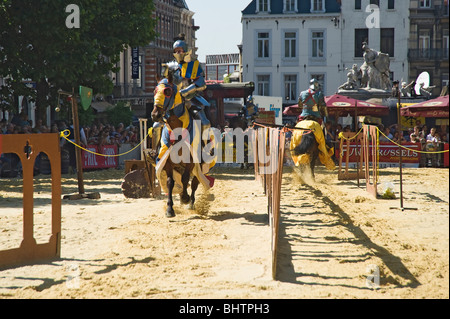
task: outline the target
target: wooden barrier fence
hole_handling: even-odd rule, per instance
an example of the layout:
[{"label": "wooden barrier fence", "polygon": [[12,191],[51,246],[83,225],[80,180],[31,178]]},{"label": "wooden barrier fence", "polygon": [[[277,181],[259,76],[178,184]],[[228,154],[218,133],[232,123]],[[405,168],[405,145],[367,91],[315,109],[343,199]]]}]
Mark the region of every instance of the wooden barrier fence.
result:
[{"label": "wooden barrier fence", "polygon": [[277,253],[278,239],[280,217],[280,210],[281,188],[283,169],[283,164],[285,149],[285,143],[286,139],[284,130],[272,128],[262,127],[257,129],[256,134],[253,135],[254,141],[255,179],[261,181],[268,200],[268,213],[271,232],[272,264],[272,278],[276,280]]},{"label": "wooden barrier fence", "polygon": [[[23,175],[23,240],[18,248],[0,251],[0,268],[10,267],[18,265],[39,262],[60,258],[61,238],[61,157],[59,142],[59,134],[53,133],[43,134],[26,134],[0,135],[0,153],[15,153],[20,159],[22,165]],[[52,210],[51,227],[52,233],[48,243],[37,244],[34,235],[34,222],[33,213],[34,203],[33,198],[34,193],[33,184],[34,180],[33,175],[34,165],[36,158],[40,152],[46,153],[50,162],[52,186],[51,203]]]},{"label": "wooden barrier fence", "polygon": [[[272,264],[272,278],[276,280],[277,262],[277,252],[280,215],[281,188],[286,137],[285,130],[279,128],[259,127],[253,135],[254,155],[255,163],[254,167],[255,171],[255,179],[261,182],[268,200],[267,210],[271,232]],[[356,133],[350,133],[344,135],[347,139],[343,144],[347,152],[344,158],[341,157],[339,163],[339,179],[346,179],[365,178],[367,191],[377,197],[378,169],[378,140],[377,127],[368,125],[364,125],[362,130],[360,136],[355,137]],[[359,161],[356,172],[348,172],[349,162],[350,138],[355,138],[361,145],[360,149],[361,151]],[[346,164],[344,173],[342,170],[342,166],[343,160]]]},{"label": "wooden barrier fence", "polygon": [[[376,198],[377,196],[378,169],[379,165],[378,148],[379,141],[377,127],[372,125],[364,125],[360,134],[353,132],[342,133],[343,139],[341,145],[339,160],[338,180],[358,180],[358,187],[359,185],[359,179],[366,179],[366,190]],[[355,171],[350,171],[350,154],[352,151],[351,141],[356,142],[354,146],[354,153],[359,153]]]},{"label": "wooden barrier fence", "polygon": [[377,127],[372,125],[363,125],[363,143],[362,150],[364,153],[364,157],[366,186],[366,190],[376,198],[377,198],[378,169],[379,164],[378,157],[378,145],[379,143]]},{"label": "wooden barrier fence", "polygon": [[363,170],[363,156],[360,154],[355,171],[350,171],[350,155],[352,151],[351,146],[351,142],[356,142],[355,151],[357,152],[359,147],[362,143],[362,136],[355,132],[342,132],[344,138],[342,140],[339,158],[338,176],[338,180],[352,180],[356,179],[365,178],[365,173]]}]

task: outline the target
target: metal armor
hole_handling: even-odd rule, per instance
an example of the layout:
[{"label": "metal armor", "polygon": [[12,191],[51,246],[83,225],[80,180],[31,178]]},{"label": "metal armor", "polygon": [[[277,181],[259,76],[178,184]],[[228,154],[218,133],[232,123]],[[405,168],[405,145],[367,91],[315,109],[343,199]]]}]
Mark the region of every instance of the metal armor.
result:
[{"label": "metal armor", "polygon": [[202,126],[204,128],[210,127],[210,122],[207,117],[204,109],[210,106],[210,105],[205,99],[197,94],[206,89],[206,84],[203,71],[198,60],[194,61],[180,63],[178,69],[174,75],[174,83],[176,83],[179,89],[181,96],[185,99],[186,105],[194,117],[196,119],[201,120]]},{"label": "metal armor", "polygon": [[206,89],[206,83],[204,78],[204,74],[199,61],[194,58],[191,51],[188,52],[186,43],[182,40],[177,40],[173,45],[174,54],[178,67],[173,76],[174,78],[174,82],[177,86],[181,95],[184,99],[187,107],[194,118],[195,119],[201,120],[202,128],[210,128],[210,122],[207,117],[205,111],[210,105],[205,99],[198,94],[200,92]]},{"label": "metal armor", "polygon": [[316,79],[311,79],[311,85],[309,89],[301,92],[298,101],[298,105],[302,108],[302,112],[300,117],[304,118],[308,117],[314,117],[318,119],[328,116],[326,105],[323,94],[319,89],[319,85]]}]

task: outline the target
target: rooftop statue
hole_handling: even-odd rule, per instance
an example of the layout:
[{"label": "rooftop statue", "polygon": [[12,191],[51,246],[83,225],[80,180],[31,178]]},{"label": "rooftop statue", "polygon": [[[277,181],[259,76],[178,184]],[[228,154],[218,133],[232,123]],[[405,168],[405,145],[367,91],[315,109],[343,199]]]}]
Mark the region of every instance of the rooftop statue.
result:
[{"label": "rooftop statue", "polygon": [[364,52],[363,56],[364,62],[358,70],[357,65],[354,64],[351,71],[347,75],[347,82],[343,84],[339,87],[339,90],[373,89],[386,90],[390,90],[392,86],[389,76],[390,68],[390,62],[389,55],[369,48],[366,42],[363,42],[362,49],[363,47]]},{"label": "rooftop statue", "polygon": [[[339,89],[350,90],[354,90],[359,88],[359,84],[361,72],[358,68],[357,64],[353,64],[351,71],[347,73],[347,82],[346,82],[339,87]],[[346,68],[347,71],[350,68]]]}]

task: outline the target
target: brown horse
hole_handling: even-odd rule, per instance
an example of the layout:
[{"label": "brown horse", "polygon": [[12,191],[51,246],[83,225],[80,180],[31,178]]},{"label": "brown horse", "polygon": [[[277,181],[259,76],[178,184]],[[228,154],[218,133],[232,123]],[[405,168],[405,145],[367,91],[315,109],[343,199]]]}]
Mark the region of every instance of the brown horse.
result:
[{"label": "brown horse", "polygon": [[[166,123],[155,130],[162,128],[164,134],[168,136],[170,132],[183,127],[183,123],[180,117],[187,119],[192,123],[192,119],[184,103],[176,103],[181,100],[177,95],[178,93],[176,85],[171,82],[170,78],[161,80],[155,92],[155,105],[151,115],[154,122]],[[199,184],[199,180],[194,175],[191,184],[191,195],[188,194],[187,189],[195,165],[191,153],[187,162],[182,155],[179,148],[179,154],[168,154],[165,161],[162,170],[166,171],[167,179],[167,191],[168,197],[166,215],[168,217],[175,217],[175,212],[173,206],[174,205],[172,197],[176,181],[174,177],[174,172],[181,175],[182,190],[180,194],[181,203],[186,204],[190,204],[191,209],[194,209],[195,193]],[[169,145],[164,143],[160,140],[158,153],[162,154],[160,149],[164,148],[168,152],[174,152],[175,150],[169,146],[179,143],[183,143],[181,135],[177,140],[170,140]],[[177,156],[182,160],[178,163],[174,163],[172,159],[173,155]]]},{"label": "brown horse", "polygon": [[[305,130],[306,131],[302,131],[302,135],[300,144],[299,144],[291,151],[293,155],[298,156],[304,154],[309,154],[309,167],[311,171],[311,174],[314,180],[314,170],[319,154],[318,144],[315,138],[314,132]],[[299,166],[301,174],[303,174],[308,164],[302,162]]]}]

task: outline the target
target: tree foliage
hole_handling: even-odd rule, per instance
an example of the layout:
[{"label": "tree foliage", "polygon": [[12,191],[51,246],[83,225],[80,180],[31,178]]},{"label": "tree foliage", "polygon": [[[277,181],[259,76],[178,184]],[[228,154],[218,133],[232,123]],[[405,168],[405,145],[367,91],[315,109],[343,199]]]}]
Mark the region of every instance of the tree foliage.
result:
[{"label": "tree foliage", "polygon": [[[0,89],[0,99],[10,99],[14,95],[27,95],[36,98],[37,113],[43,116],[45,109],[55,98],[58,88],[67,91],[78,90],[78,86],[82,85],[93,88],[94,92],[109,94],[114,86],[108,76],[109,72],[116,71],[115,65],[119,61],[121,52],[128,47],[148,45],[155,36],[155,20],[151,17],[154,9],[153,0],[80,0],[76,2],[80,10],[80,28],[68,28],[65,21],[71,12],[66,12],[66,8],[73,0],[1,0],[0,5],[0,77],[5,78],[6,85]],[[36,82],[36,88],[28,88],[22,83],[24,79]]]},{"label": "tree foliage", "polygon": [[130,108],[129,106],[125,105],[125,103],[123,102],[118,102],[115,106],[108,108],[106,111],[108,122],[116,127],[121,123],[125,125],[126,126],[130,125],[132,122],[133,117],[133,113]]}]

